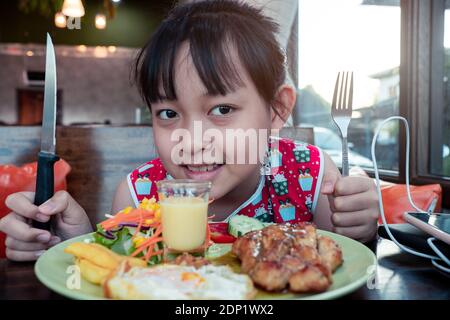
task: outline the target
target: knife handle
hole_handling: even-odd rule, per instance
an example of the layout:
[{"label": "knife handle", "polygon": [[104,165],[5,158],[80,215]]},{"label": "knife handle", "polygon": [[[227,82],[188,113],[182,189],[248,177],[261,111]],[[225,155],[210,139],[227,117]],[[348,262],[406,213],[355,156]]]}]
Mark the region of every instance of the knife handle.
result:
[{"label": "knife handle", "polygon": [[[36,183],[36,190],[34,204],[38,206],[40,205],[52,197],[54,193],[54,163],[59,160],[59,157],[54,154],[42,152],[39,152],[38,155],[37,174]],[[34,221],[33,219],[32,223],[33,227],[46,230],[50,230],[51,225],[50,221],[43,223],[45,222]]]}]

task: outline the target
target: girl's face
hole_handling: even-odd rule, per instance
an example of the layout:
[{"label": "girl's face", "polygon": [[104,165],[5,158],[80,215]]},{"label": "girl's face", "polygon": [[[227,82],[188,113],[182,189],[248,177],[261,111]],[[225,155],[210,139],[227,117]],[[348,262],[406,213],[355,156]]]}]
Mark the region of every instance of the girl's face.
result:
[{"label": "girl's face", "polygon": [[[210,96],[202,83],[190,56],[188,43],[184,43],[178,51],[175,63],[175,87],[178,99],[173,101],[167,100],[152,104],[152,114],[154,135],[157,149],[162,162],[169,174],[178,179],[185,179],[208,180],[212,182],[211,198],[219,199],[237,188],[244,190],[247,183],[254,183],[248,188],[254,188],[255,176],[259,174],[260,162],[262,155],[257,152],[256,162],[254,152],[259,150],[251,143],[247,142],[241,137],[233,138],[234,142],[239,145],[234,147],[234,153],[227,145],[233,141],[226,138],[227,129],[241,129],[241,133],[250,129],[258,136],[258,130],[263,129],[267,132],[272,123],[272,114],[266,102],[261,98],[246,71],[239,62],[236,53],[233,61],[237,72],[242,81],[242,86],[238,86],[235,91],[224,95]],[[267,141],[263,134],[258,140],[259,145],[265,145]],[[213,132],[207,129],[215,129],[215,134],[205,136],[205,132]],[[184,132],[183,138],[179,138],[178,133],[173,136],[174,132]],[[235,163],[243,156],[245,152],[245,162]],[[245,147],[245,151],[239,151],[239,147]],[[212,160],[211,155],[216,156]]]}]

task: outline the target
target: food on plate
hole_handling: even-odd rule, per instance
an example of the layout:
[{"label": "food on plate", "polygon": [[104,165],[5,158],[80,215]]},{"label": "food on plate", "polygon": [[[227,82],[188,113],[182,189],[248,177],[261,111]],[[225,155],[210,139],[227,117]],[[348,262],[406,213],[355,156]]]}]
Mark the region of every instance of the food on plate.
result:
[{"label": "food on plate", "polygon": [[210,246],[209,246],[205,253],[205,258],[211,260],[213,260],[221,257],[231,252],[231,245],[226,243],[214,243]]},{"label": "food on plate", "polygon": [[113,269],[117,267],[119,260],[116,254],[100,245],[87,243],[83,242],[77,242],[71,244],[64,249],[64,252],[71,254],[80,259],[83,259],[91,261],[100,267],[107,269]]},{"label": "food on plate", "polygon": [[89,282],[95,284],[101,284],[113,270],[98,266],[90,261],[85,259],[75,258],[75,264],[80,268],[80,272],[83,278]]},{"label": "food on plate", "polygon": [[[126,208],[99,224],[92,240],[96,243],[79,242],[70,244],[64,251],[73,255],[84,279],[92,283],[103,285],[105,296],[117,299],[244,299],[253,297],[255,293],[254,284],[262,289],[275,292],[287,289],[293,292],[303,293],[325,291],[332,283],[332,274],[343,262],[342,253],[336,242],[329,238],[318,234],[314,225],[309,223],[288,224],[266,224],[256,219],[240,215],[232,217],[228,223],[209,223],[203,208],[194,208],[198,203],[192,203],[189,210],[201,212],[202,224],[196,223],[200,228],[197,233],[203,236],[193,240],[185,236],[180,236],[180,232],[171,234],[163,226],[162,220],[169,211],[169,221],[183,215],[181,208],[185,208],[186,203],[170,202],[164,214],[160,214],[160,205],[153,198],[143,200],[137,209]],[[193,254],[164,251],[164,243],[168,237],[169,241],[179,244],[184,241],[189,248],[198,249]],[[236,271],[244,274],[234,273],[232,267]]]},{"label": "food on plate", "polygon": [[80,268],[81,275],[90,282],[96,284],[101,284],[111,272],[117,268],[121,262],[126,261],[133,266],[146,266],[145,260],[119,255],[103,246],[93,243],[77,242],[71,244],[63,250],[65,252],[74,256],[75,258],[75,262]]},{"label": "food on plate", "polygon": [[333,272],[341,265],[343,261],[342,252],[336,242],[330,238],[322,235],[318,235],[318,250],[323,262],[327,265],[329,269]]},{"label": "food on plate", "polygon": [[186,266],[192,266],[196,268],[199,268],[205,265],[211,264],[210,263],[210,261],[201,256],[196,257],[188,253],[183,253],[175,258],[172,263],[177,265]]},{"label": "food on plate", "polygon": [[[128,207],[120,211],[114,215],[107,215],[108,219],[97,225],[97,231],[94,235],[94,241],[99,244],[108,248],[121,255],[136,257],[146,261],[148,265],[155,265],[163,262],[163,248],[162,217],[160,205],[154,198],[149,199],[144,198],[137,208]],[[210,234],[208,224],[205,222],[203,226],[207,230],[201,232],[202,242],[203,246],[198,250],[203,250],[211,245]],[[168,232],[170,237],[170,229],[165,232],[166,239]],[[189,243],[186,239],[184,242]]]},{"label": "food on plate", "polygon": [[241,261],[241,270],[250,276],[256,285],[268,291],[281,291],[285,289],[300,293],[325,291],[332,283],[332,273],[342,262],[342,252],[334,241],[324,236],[318,236],[314,225],[307,223],[300,223],[296,224],[283,224],[271,225],[259,230],[252,231],[239,238],[234,242],[232,250]]},{"label": "food on plate", "polygon": [[159,205],[154,198],[149,199],[144,198],[137,208],[128,207],[120,211],[114,215],[108,215],[109,218],[97,225],[97,231],[94,235],[94,241],[99,244],[108,248],[121,255],[136,257],[146,261],[149,265],[161,263],[163,254],[161,214]]},{"label": "food on plate", "polygon": [[106,297],[116,299],[250,299],[256,294],[252,281],[247,275],[234,273],[229,267],[225,266],[204,265],[199,268],[192,266],[185,266],[166,264],[159,265],[147,268],[137,267],[132,267],[127,263],[123,263],[119,267],[103,284],[104,292]]},{"label": "food on plate", "polygon": [[254,218],[249,217],[244,215],[236,215],[231,217],[229,221],[229,225],[228,230],[229,234],[235,237],[240,237],[251,231],[259,230],[264,228],[265,226],[262,222]]},{"label": "food on plate", "polygon": [[233,243],[236,239],[236,237],[232,235],[228,232],[228,229],[229,223],[225,222],[210,222],[209,224],[211,240],[215,243]]}]

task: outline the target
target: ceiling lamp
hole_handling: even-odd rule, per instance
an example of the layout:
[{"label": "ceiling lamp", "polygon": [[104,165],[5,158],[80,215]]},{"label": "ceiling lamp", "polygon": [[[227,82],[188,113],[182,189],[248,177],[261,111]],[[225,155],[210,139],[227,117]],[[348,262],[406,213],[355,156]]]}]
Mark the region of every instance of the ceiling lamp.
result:
[{"label": "ceiling lamp", "polygon": [[56,27],[61,28],[65,28],[67,26],[67,22],[66,17],[62,12],[57,12],[55,15],[54,20]]},{"label": "ceiling lamp", "polygon": [[74,17],[81,17],[85,15],[85,11],[81,0],[64,0],[64,2],[62,8],[62,12],[65,16]]},{"label": "ceiling lamp", "polygon": [[95,17],[95,27],[98,29],[105,29],[106,25],[106,16],[103,14],[97,14]]}]

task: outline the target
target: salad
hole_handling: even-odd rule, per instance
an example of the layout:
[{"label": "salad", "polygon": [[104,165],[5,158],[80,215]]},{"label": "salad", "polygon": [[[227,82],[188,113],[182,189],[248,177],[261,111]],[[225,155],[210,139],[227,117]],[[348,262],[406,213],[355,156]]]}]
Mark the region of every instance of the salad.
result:
[{"label": "salad", "polygon": [[[129,207],[125,208],[114,215],[106,215],[108,219],[98,224],[93,238],[94,242],[107,248],[120,255],[135,257],[145,260],[148,265],[153,265],[163,263],[164,250],[160,207],[155,198],[144,198],[137,208]],[[251,231],[264,228],[267,224],[263,223],[256,219],[244,216],[235,216],[230,219],[229,223],[223,222],[211,222],[207,224],[206,238],[204,246],[199,249],[205,251],[207,248],[206,256],[215,257],[225,253],[230,250],[229,246],[224,245],[233,243],[237,238]]]},{"label": "salad", "polygon": [[102,222],[97,225],[97,230],[94,235],[94,242],[104,246],[119,254],[143,259],[150,265],[158,264],[162,262],[163,258],[163,242],[162,233],[161,214],[159,205],[154,198],[149,199],[145,198],[139,205],[138,208],[127,207],[114,215],[107,215],[108,219]]}]

